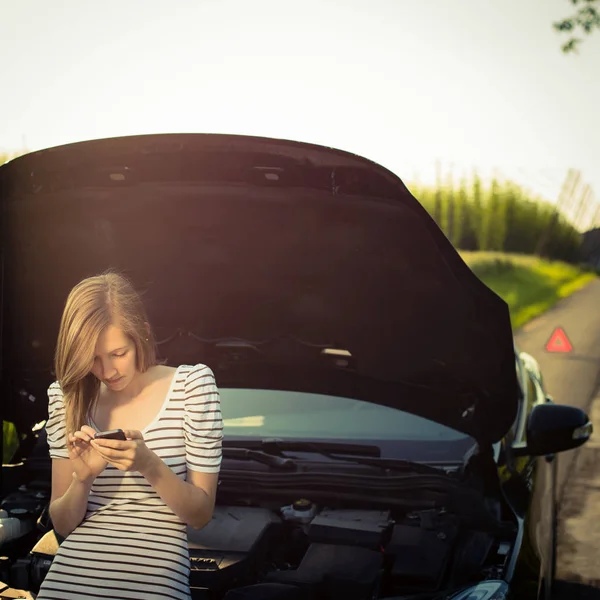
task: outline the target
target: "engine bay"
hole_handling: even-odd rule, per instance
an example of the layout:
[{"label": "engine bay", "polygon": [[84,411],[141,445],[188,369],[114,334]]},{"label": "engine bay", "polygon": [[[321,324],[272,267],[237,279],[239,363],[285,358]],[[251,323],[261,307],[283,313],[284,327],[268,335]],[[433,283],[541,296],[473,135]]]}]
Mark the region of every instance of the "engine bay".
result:
[{"label": "engine bay", "polygon": [[[188,529],[192,599],[228,600],[269,599],[361,600],[384,598],[399,600],[436,598],[443,591],[502,576],[515,534],[465,527],[456,512],[443,508],[424,510],[387,510],[350,506],[332,497],[328,505],[314,503],[307,492],[306,498],[297,498],[283,505],[272,500],[257,503],[255,499],[235,503],[218,501],[211,522],[200,530]],[[0,545],[0,580],[13,587],[36,593],[51,565],[58,543],[53,531],[48,529],[46,508],[49,500],[49,489],[46,481],[34,481],[20,487],[5,497],[0,506],[8,519],[17,519],[21,525],[20,535]],[[502,525],[501,505],[491,503],[488,509]]]},{"label": "engine bay", "polygon": [[[301,479],[302,473],[281,481],[281,486],[259,485],[265,471],[256,471],[250,480],[248,470],[236,470],[236,460],[227,458],[222,469],[213,518],[201,531],[188,528],[191,596],[193,600],[249,600],[253,598],[280,600],[437,600],[450,591],[504,576],[516,538],[515,516],[494,485],[485,484],[476,455],[459,480],[451,478],[434,489],[419,488],[414,477],[409,487],[396,488],[382,486],[375,488],[363,485],[355,467],[351,486],[331,469],[327,486],[317,478]],[[0,584],[36,594],[52,563],[60,543],[52,528],[48,512],[51,488],[51,466],[43,429],[23,460],[14,465],[3,465],[0,510]],[[20,597],[8,595],[0,588],[0,597]]]},{"label": "engine bay", "polygon": [[424,598],[459,583],[497,576],[508,554],[509,545],[498,541],[492,534],[461,531],[455,517],[443,510],[419,511],[399,516],[390,511],[321,507],[316,506],[308,499],[299,499],[290,505],[278,508],[258,507],[218,506],[212,521],[203,530],[190,532],[188,536],[192,569],[190,579],[192,590],[216,593],[213,597],[230,599],[251,597],[288,598],[311,598],[361,600],[371,598],[388,598],[419,594]]}]

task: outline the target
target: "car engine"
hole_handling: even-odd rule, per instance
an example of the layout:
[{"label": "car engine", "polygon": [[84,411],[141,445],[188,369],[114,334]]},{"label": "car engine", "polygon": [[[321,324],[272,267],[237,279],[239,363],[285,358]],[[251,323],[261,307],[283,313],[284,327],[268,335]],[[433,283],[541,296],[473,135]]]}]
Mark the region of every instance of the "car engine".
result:
[{"label": "car engine", "polygon": [[[398,505],[388,510],[385,503],[366,492],[361,500],[345,500],[334,491],[298,497],[288,496],[298,492],[283,492],[275,498],[225,485],[220,487],[212,520],[201,530],[188,529],[191,592],[193,600],[248,600],[255,598],[278,600],[368,600],[379,599],[398,600],[435,599],[443,591],[502,577],[516,538],[512,513],[505,513],[504,502],[466,495],[437,508]],[[15,588],[36,593],[51,565],[59,544],[48,516],[50,493],[50,465],[43,438],[22,463],[3,466],[0,511],[0,582]]]},{"label": "car engine", "polygon": [[[463,530],[453,514],[442,509],[426,510],[396,514],[392,511],[318,506],[306,497],[283,506],[217,505],[211,522],[201,530],[188,529],[192,599],[233,600],[260,598],[277,600],[296,599],[350,600],[420,598],[433,598],[440,590],[499,576],[510,550],[510,535],[504,540],[496,534]],[[34,483],[33,487],[23,486],[5,498],[1,505],[8,518],[18,518],[24,524],[19,538],[1,546],[0,580],[16,588],[37,591],[52,562],[58,543],[51,529],[39,540],[49,493]]]}]

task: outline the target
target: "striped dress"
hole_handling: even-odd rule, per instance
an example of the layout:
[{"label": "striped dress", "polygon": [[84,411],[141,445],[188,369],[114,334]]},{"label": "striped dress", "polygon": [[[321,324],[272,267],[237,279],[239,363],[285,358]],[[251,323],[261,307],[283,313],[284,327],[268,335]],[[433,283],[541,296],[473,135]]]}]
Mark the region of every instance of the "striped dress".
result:
[{"label": "striped dress", "polygon": [[[190,568],[186,527],[138,472],[123,472],[109,465],[93,482],[84,520],[61,544],[37,596],[37,600],[79,600],[89,598],[152,600],[190,600],[189,577]],[[146,444],[181,478],[185,480],[188,470],[212,473],[219,472],[221,462],[222,420],[219,394],[213,373],[207,366],[199,364],[194,366],[182,365],[176,371],[160,412],[142,432]],[[66,447],[64,402],[59,384],[55,382],[49,388],[49,417],[46,428],[51,458],[69,458]]]}]

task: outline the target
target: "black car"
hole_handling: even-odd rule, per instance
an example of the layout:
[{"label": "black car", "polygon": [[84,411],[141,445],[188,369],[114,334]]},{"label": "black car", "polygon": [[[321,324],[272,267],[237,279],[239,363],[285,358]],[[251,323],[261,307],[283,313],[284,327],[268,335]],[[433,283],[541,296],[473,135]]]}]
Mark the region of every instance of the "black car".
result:
[{"label": "black car", "polygon": [[215,516],[203,530],[189,532],[193,598],[425,599],[500,600],[507,597],[550,598],[555,563],[556,453],[582,445],[593,430],[583,411],[554,403],[545,393],[536,360],[515,350],[507,305],[474,275],[420,204],[393,173],[359,156],[309,144],[251,137],[191,134],[141,136],[84,142],[32,153],[0,167],[2,210],[2,403],[5,419],[14,422],[22,436],[16,464],[3,467],[2,508],[22,525],[17,534],[5,538],[0,577],[12,586],[35,591],[47,571],[58,543],[47,515],[51,469],[43,428],[60,314],[68,292],[79,280],[112,267],[125,273],[143,290],[162,356],[170,365],[206,363],[214,370],[221,393],[225,431],[224,452]]}]

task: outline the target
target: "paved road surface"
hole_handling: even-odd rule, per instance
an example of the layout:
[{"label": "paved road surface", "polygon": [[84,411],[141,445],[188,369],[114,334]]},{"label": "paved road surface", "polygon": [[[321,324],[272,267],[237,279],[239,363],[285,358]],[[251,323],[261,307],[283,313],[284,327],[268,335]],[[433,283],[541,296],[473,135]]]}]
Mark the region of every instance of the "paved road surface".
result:
[{"label": "paved road surface", "polygon": [[[558,305],[517,332],[516,337],[517,345],[523,350],[533,355],[539,362],[544,374],[546,386],[556,402],[573,404],[587,409],[600,382],[598,378],[600,371],[600,280],[595,280],[580,291],[561,301]],[[545,346],[556,326],[563,327],[573,347],[570,354],[550,353],[545,352]]]},{"label": "paved road surface", "polygon": [[[600,435],[596,435],[579,451],[573,471],[569,476],[560,512],[557,575],[559,579],[584,584],[595,589],[596,598],[600,598],[600,567],[598,558],[600,553]],[[600,393],[593,402],[590,413],[596,432],[600,432]],[[588,591],[588,595],[564,594],[565,600],[576,600],[595,597]]]},{"label": "paved road surface", "polygon": [[[596,280],[578,292],[563,300],[551,310],[528,324],[515,335],[517,346],[537,359],[543,374],[547,391],[557,403],[570,404],[588,410],[600,383],[600,280]],[[562,327],[573,347],[572,351],[567,354],[545,352],[545,346],[556,327]],[[563,483],[575,456],[576,452],[570,452],[560,455],[559,466],[559,481]]]},{"label": "paved road surface", "polygon": [[[518,347],[534,356],[540,364],[548,392],[556,402],[574,405],[586,410],[594,422],[596,438],[581,449],[559,455],[559,483],[561,492],[560,523],[558,554],[559,600],[600,600],[600,368],[600,280],[596,280],[572,296],[562,301],[553,309],[524,327],[515,336]],[[544,351],[546,344],[556,326],[562,327],[573,347],[570,354],[555,354]]]}]

